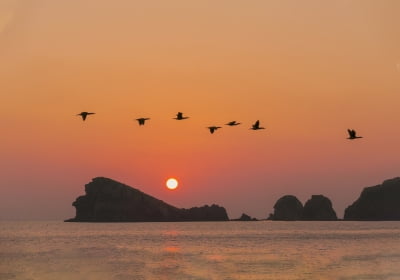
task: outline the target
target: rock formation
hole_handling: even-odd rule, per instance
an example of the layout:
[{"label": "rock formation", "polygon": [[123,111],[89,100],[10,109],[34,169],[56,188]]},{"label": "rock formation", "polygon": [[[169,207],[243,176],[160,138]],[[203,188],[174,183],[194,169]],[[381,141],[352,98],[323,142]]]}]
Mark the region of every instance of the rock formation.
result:
[{"label": "rock formation", "polygon": [[332,205],[331,201],[326,197],[322,195],[312,195],[311,199],[308,200],[305,204],[303,210],[302,220],[319,221],[324,221],[337,220],[337,217]]},{"label": "rock formation", "polygon": [[274,206],[274,213],[269,215],[268,220],[293,221],[308,220],[312,221],[333,220],[337,220],[336,212],[333,210],[331,201],[326,197],[322,195],[312,195],[311,199],[307,201],[304,207],[300,201],[295,196],[291,195],[285,195],[276,202]]},{"label": "rock formation", "polygon": [[275,203],[274,208],[274,213],[268,218],[272,220],[290,221],[301,220],[303,211],[303,206],[301,202],[295,196],[291,195],[286,195],[282,197]]},{"label": "rock formation", "polygon": [[225,208],[216,205],[190,208],[191,209],[179,209],[140,191],[136,189],[110,179],[101,177],[96,177],[89,183],[85,185],[85,191],[86,195],[78,197],[72,205],[76,207],[76,217],[68,220],[70,222],[136,222],[181,221],[225,221],[229,220]]},{"label": "rock formation", "polygon": [[351,205],[345,209],[344,220],[400,220],[400,178],[398,177],[385,181],[380,185],[364,188],[359,198]]},{"label": "rock formation", "polygon": [[253,218],[248,215],[244,213],[243,213],[240,218],[234,219],[231,221],[257,221],[257,219],[255,218]]}]

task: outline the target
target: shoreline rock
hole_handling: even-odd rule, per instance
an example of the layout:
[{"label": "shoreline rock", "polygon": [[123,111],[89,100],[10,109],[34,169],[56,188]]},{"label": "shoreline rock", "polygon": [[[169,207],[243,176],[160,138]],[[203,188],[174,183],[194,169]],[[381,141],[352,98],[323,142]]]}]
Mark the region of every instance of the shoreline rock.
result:
[{"label": "shoreline rock", "polygon": [[272,220],[281,221],[294,221],[301,220],[301,219],[303,212],[303,207],[302,203],[298,200],[296,196],[290,195],[286,195],[278,199],[274,206],[274,213],[270,215],[268,219]]},{"label": "shoreline rock", "polygon": [[385,181],[380,185],[364,188],[359,197],[356,201],[345,209],[344,220],[353,221],[396,221],[400,220],[400,177],[396,177]]},{"label": "shoreline rock", "polygon": [[331,200],[322,195],[312,195],[311,199],[308,200],[305,204],[303,210],[302,220],[307,221],[332,221],[337,220],[337,216],[332,206]]},{"label": "shoreline rock", "polygon": [[[194,207],[189,209],[177,208],[131,187],[108,178],[96,177],[89,183],[85,185],[85,195],[78,197],[72,204],[76,209],[76,216],[64,222],[168,222],[191,221],[230,221],[225,208],[214,204],[210,206]],[[344,218],[339,220],[329,198],[322,195],[314,195],[303,205],[294,195],[286,195],[278,199],[274,206],[274,212],[266,220],[283,221],[395,221],[400,220],[400,177],[387,180],[380,185],[364,188],[357,200],[345,209]],[[258,220],[243,213],[241,217],[231,221],[256,221]]]},{"label": "shoreline rock", "polygon": [[248,215],[244,213],[242,213],[241,217],[236,219],[232,219],[231,221],[259,221],[255,218],[253,218]]},{"label": "shoreline rock", "polygon": [[297,198],[296,196],[290,195],[286,195],[277,200],[274,206],[274,213],[269,215],[268,220],[283,221],[333,221],[337,220],[336,213],[332,207],[331,201],[326,197],[322,195],[312,195],[311,199],[306,202],[304,206],[302,204]]},{"label": "shoreline rock", "polygon": [[225,208],[219,206],[214,204],[210,206],[195,207],[188,209],[178,208],[168,204],[158,199],[144,193],[139,190],[113,180],[102,177],[96,177],[89,183],[85,185],[85,195],[77,198],[72,204],[76,209],[76,217],[64,221],[67,222],[168,222],[172,221],[176,222],[181,221],[228,221],[229,219]]}]

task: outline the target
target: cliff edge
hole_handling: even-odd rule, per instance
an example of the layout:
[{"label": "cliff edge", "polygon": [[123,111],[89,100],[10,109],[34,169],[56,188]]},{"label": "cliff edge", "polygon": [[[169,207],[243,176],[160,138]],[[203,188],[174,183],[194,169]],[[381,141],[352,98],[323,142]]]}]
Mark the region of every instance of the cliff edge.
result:
[{"label": "cliff edge", "polygon": [[400,220],[400,177],[395,178],[384,181],[381,185],[379,185],[364,188],[359,198],[351,205],[345,209],[344,220],[360,220],[371,221]]}]

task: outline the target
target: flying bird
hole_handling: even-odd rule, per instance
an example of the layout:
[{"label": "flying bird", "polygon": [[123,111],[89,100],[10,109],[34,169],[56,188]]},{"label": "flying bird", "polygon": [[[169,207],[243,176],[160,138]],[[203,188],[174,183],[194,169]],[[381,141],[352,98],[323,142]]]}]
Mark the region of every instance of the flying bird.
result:
[{"label": "flying bird", "polygon": [[188,119],[189,117],[184,116],[186,117],[184,117],[182,112],[178,112],[176,116],[177,117],[173,119],[179,120]]},{"label": "flying bird", "polygon": [[347,132],[348,130],[349,137],[347,139],[353,140],[359,138],[364,138],[360,136],[356,136],[356,131],[354,130],[348,129]]},{"label": "flying bird", "polygon": [[211,134],[213,134],[215,130],[220,129],[218,128],[222,128],[218,126],[209,126],[211,127],[207,127],[210,131]]},{"label": "flying bird", "polygon": [[260,126],[260,122],[258,119],[252,126],[250,129],[254,130],[265,129],[264,127],[260,127],[259,124]]},{"label": "flying bird", "polygon": [[135,120],[139,121],[138,122],[140,126],[145,124],[146,119],[147,120],[150,120],[150,118],[139,118]]},{"label": "flying bird", "polygon": [[242,124],[235,121],[230,121],[232,122],[228,122],[227,124],[224,125],[234,126]]},{"label": "flying bird", "polygon": [[77,116],[81,116],[83,121],[85,121],[87,116],[89,115],[96,114],[92,112],[82,112],[78,114],[77,115]]}]

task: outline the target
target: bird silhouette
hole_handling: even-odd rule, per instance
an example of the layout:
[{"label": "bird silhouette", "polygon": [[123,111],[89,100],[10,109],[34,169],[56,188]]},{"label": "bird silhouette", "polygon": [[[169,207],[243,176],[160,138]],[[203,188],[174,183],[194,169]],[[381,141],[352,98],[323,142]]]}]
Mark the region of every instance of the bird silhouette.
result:
[{"label": "bird silhouette", "polygon": [[265,129],[264,127],[260,127],[259,124],[260,126],[260,122],[258,119],[252,126],[250,129],[254,130]]},{"label": "bird silhouette", "polygon": [[140,126],[145,124],[146,119],[147,120],[150,120],[150,118],[139,118],[135,120],[139,121],[138,122]]},{"label": "bird silhouette", "polygon": [[353,140],[359,138],[364,138],[360,136],[356,136],[356,131],[354,130],[348,129],[347,132],[348,130],[349,137],[347,139]]},{"label": "bird silhouette", "polygon": [[228,123],[224,125],[233,126],[239,125],[242,124],[235,121],[230,121],[232,122],[228,122]]},{"label": "bird silhouette", "polygon": [[209,126],[211,127],[207,127],[210,131],[211,134],[213,134],[215,130],[220,129],[218,128],[222,128],[218,126]]},{"label": "bird silhouette", "polygon": [[184,117],[182,112],[178,112],[176,115],[176,118],[173,119],[180,120],[182,120],[190,118],[188,117]]},{"label": "bird silhouette", "polygon": [[77,116],[81,116],[83,121],[85,121],[87,116],[89,115],[96,114],[92,112],[82,112],[78,114],[77,115]]}]

